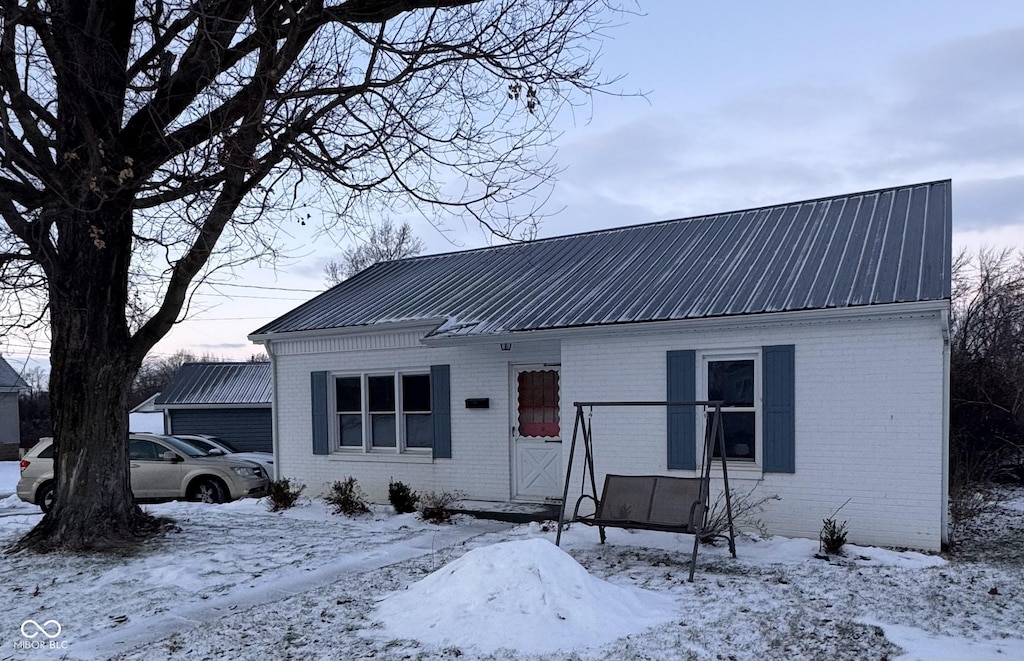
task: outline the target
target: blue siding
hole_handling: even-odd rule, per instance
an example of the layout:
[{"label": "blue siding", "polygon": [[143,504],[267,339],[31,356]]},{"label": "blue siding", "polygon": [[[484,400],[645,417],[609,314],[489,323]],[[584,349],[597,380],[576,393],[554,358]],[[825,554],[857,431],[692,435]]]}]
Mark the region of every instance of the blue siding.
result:
[{"label": "blue siding", "polygon": [[[696,412],[695,407],[668,406],[667,468],[672,469],[696,469]],[[667,351],[667,401],[695,401],[696,381],[695,350]]]},{"label": "blue siding", "polygon": [[312,427],[312,450],[314,455],[325,455],[329,453],[328,419],[329,414],[327,400],[328,372],[324,371],[311,372],[311,405]]},{"label": "blue siding", "polygon": [[433,458],[452,458],[451,438],[450,368],[448,365],[435,365],[430,367],[431,405],[431,414],[433,426]]},{"label": "blue siding", "polygon": [[763,346],[763,472],[790,473],[795,472],[795,349],[793,345]]},{"label": "blue siding", "polygon": [[171,421],[171,429],[174,434],[205,434],[219,437],[240,451],[251,451],[272,452],[272,413],[270,408],[225,408],[223,409],[171,409],[169,413]]}]

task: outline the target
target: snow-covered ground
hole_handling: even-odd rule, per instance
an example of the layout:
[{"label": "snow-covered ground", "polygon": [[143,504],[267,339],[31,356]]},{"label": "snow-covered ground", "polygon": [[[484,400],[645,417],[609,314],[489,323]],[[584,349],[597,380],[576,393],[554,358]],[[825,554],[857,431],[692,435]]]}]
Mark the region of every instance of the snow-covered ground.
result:
[{"label": "snow-covered ground", "polygon": [[[454,526],[436,526],[377,507],[373,515],[352,519],[331,515],[323,503],[311,502],[281,514],[270,514],[259,501],[248,500],[220,506],[180,503],[147,506],[153,512],[176,519],[181,530],[126,556],[9,555],[0,564],[0,585],[6,598],[0,623],[0,658],[201,659],[701,659],[1024,659],[1024,490],[1016,490],[1000,512],[979,524],[961,552],[949,558],[850,545],[845,558],[829,561],[815,558],[817,543],[810,540],[741,538],[736,561],[722,548],[701,547],[696,583],[687,583],[688,536],[609,529],[608,545],[597,544],[597,530],[577,526],[564,533],[562,551],[553,546],[553,527],[539,524],[516,526],[459,518]],[[11,497],[0,501],[0,545],[10,544],[39,520],[38,510]],[[6,467],[0,463],[0,480],[17,479]],[[0,494],[14,489],[0,481]]]},{"label": "snow-covered ground", "polygon": [[0,461],[0,495],[14,494],[15,486],[20,476],[19,461]]}]

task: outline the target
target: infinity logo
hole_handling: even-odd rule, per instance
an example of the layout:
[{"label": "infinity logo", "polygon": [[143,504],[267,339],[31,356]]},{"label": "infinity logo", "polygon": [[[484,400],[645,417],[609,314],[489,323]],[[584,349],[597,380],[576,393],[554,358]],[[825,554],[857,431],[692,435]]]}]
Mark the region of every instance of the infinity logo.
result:
[{"label": "infinity logo", "polygon": [[[62,628],[59,622],[52,619],[40,624],[34,620],[28,619],[21,624],[21,632],[24,637],[30,639],[34,638],[41,634],[50,639],[55,638],[60,635]],[[57,628],[52,634],[47,631],[47,627],[52,624]],[[26,631],[26,628],[30,625],[35,628],[35,631]]]}]

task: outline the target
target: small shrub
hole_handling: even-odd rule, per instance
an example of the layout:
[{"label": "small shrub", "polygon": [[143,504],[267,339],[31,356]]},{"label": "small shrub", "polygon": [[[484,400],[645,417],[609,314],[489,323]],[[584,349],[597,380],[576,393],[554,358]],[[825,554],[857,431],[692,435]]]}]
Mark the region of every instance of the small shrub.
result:
[{"label": "small shrub", "polygon": [[998,511],[1000,502],[1004,499],[1004,491],[993,482],[993,478],[997,471],[997,457],[963,451],[954,456],[951,461],[949,481],[949,543],[951,548],[957,549],[965,538],[969,528],[981,518]]},{"label": "small shrub", "polygon": [[422,494],[419,498],[419,511],[422,519],[428,522],[440,524],[450,522],[452,515],[451,507],[463,496],[458,492],[441,491],[443,492],[429,492]]},{"label": "small shrub", "polygon": [[[750,529],[755,530],[763,537],[769,536],[766,525],[758,516],[769,501],[782,499],[777,495],[769,495],[757,498],[752,495],[756,486],[745,494],[730,490],[734,530]],[[728,515],[724,491],[718,495],[712,504],[706,516],[700,539],[702,544],[713,544],[718,538],[728,540]]]},{"label": "small shrub", "polygon": [[333,507],[333,514],[343,514],[347,516],[370,513],[370,509],[366,501],[366,497],[362,489],[358,486],[356,478],[350,476],[341,481],[335,481],[332,485],[330,490],[322,499]]},{"label": "small shrub", "polygon": [[292,484],[289,478],[282,478],[282,479],[271,481],[268,487],[268,499],[267,506],[270,512],[274,512],[289,509],[294,506],[304,489],[306,485],[298,483]]},{"label": "small shrub", "polygon": [[820,535],[821,546],[825,553],[831,555],[842,555],[842,551],[847,539],[846,520],[838,524],[834,518],[823,519],[823,526]]},{"label": "small shrub", "polygon": [[416,492],[411,490],[409,486],[400,481],[389,481],[389,501],[398,514],[410,513],[416,511],[416,507],[419,500],[419,496]]}]

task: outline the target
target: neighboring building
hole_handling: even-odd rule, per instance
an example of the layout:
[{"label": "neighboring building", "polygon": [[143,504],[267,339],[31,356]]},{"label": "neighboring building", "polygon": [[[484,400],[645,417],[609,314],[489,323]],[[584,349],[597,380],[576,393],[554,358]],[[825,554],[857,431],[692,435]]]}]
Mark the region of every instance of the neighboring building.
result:
[{"label": "neighboring building", "polygon": [[161,434],[165,433],[164,420],[164,414],[162,410],[158,410],[155,406],[155,401],[160,393],[156,393],[145,400],[129,411],[129,428],[131,432],[138,433],[152,433]]},{"label": "neighboring building", "polygon": [[[761,515],[772,533],[817,538],[823,520],[841,507],[853,542],[938,549],[945,538],[947,504],[951,183],[941,181],[815,200],[377,264],[254,332],[249,339],[265,346],[274,370],[275,450],[280,474],[308,484],[312,494],[351,474],[375,500],[385,501],[389,480],[401,480],[416,490],[453,490],[478,500],[542,502],[561,499],[576,401],[655,401],[724,398],[734,403],[725,415],[731,483],[736,492],[778,496]],[[655,408],[594,408],[592,420],[598,485],[605,473],[695,475],[704,416]]]},{"label": "neighboring building", "polygon": [[167,434],[205,434],[217,436],[227,441],[239,451],[272,451],[271,372],[269,362],[205,362],[201,363],[188,363],[179,368],[171,381],[155,399],[154,408],[164,412],[164,428]]},{"label": "neighboring building", "polygon": [[28,389],[28,385],[16,371],[0,356],[0,460],[19,460],[20,436],[19,395],[23,391]]}]

